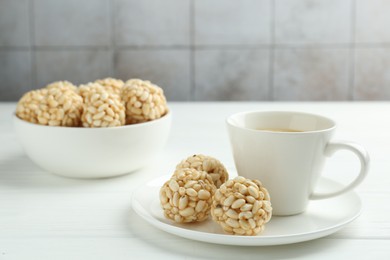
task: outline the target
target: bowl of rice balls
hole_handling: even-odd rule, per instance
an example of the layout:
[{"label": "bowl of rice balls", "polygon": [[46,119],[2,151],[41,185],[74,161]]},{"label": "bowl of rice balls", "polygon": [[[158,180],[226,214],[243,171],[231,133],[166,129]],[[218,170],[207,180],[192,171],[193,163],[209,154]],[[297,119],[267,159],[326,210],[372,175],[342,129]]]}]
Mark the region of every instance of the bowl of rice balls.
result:
[{"label": "bowl of rice balls", "polygon": [[67,81],[60,81],[54,82],[41,89],[33,90],[25,93],[19,101],[14,116],[14,122],[15,130],[26,153],[31,160],[46,171],[66,177],[81,178],[103,178],[126,174],[146,166],[161,152],[168,138],[171,124],[171,114],[162,88],[148,81],[137,79],[131,79],[125,82],[121,80],[112,78],[106,78],[78,86],[78,87]]}]

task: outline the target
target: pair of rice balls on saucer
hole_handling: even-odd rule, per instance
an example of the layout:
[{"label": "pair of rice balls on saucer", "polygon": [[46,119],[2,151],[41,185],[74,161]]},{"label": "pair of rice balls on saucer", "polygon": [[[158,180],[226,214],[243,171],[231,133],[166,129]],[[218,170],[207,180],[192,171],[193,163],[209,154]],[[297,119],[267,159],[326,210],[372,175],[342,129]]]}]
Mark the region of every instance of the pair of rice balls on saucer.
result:
[{"label": "pair of rice balls on saucer", "polygon": [[165,217],[179,223],[189,223],[205,221],[211,213],[212,220],[219,224],[226,233],[237,235],[256,235],[260,233],[264,230],[265,225],[270,219],[272,215],[272,210],[269,193],[259,180],[250,180],[240,176],[230,180],[227,170],[222,163],[213,157],[202,155],[193,155],[184,160],[176,166],[176,169],[172,176],[160,189],[160,201]]}]

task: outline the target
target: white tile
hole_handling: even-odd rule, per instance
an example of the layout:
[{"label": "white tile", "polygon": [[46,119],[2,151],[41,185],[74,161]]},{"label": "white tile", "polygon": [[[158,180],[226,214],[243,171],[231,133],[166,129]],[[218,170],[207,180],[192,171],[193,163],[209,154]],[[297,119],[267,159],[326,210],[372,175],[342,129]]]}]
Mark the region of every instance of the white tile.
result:
[{"label": "white tile", "polygon": [[269,50],[264,49],[256,50],[197,50],[195,53],[195,86],[196,100],[202,101],[221,100],[235,100],[239,101],[252,100],[267,100],[269,96]]},{"label": "white tile", "polygon": [[124,80],[132,78],[139,78],[145,80],[149,80],[163,88],[163,90],[169,102],[174,100],[181,101],[189,100],[190,96],[191,77],[190,76],[190,50],[175,50],[165,49],[155,50],[145,49],[143,50],[124,50],[116,52],[114,67],[116,76]]},{"label": "white tile", "polygon": [[312,44],[347,43],[351,41],[351,8],[352,4],[351,0],[275,0],[275,40],[277,44]]},{"label": "white tile", "polygon": [[111,41],[110,29],[109,0],[85,0],[81,1],[75,0],[34,0],[34,13],[35,45],[40,46],[99,46],[108,45]]},{"label": "white tile", "polygon": [[29,51],[0,51],[0,101],[16,101],[27,91],[33,89],[31,78],[31,56]]},{"label": "white tile", "polygon": [[378,48],[374,48],[370,49],[356,49],[354,87],[354,99],[361,100],[390,100],[390,76],[389,72],[390,62],[390,49]]},{"label": "white tile", "polygon": [[279,49],[275,51],[274,72],[274,96],[275,100],[314,100],[318,101],[329,100],[344,100],[348,99],[349,83],[348,77],[349,71],[349,50],[345,49],[303,49],[297,48],[295,49]]},{"label": "white tile", "polygon": [[0,0],[0,46],[29,46],[30,42],[29,17],[29,5],[28,0]]},{"label": "white tile", "polygon": [[51,82],[61,80],[67,80],[75,84],[86,83],[101,78],[111,76],[112,56],[109,51],[89,50],[61,50],[55,51],[50,50],[46,51],[35,51],[36,64],[37,82],[38,87],[42,87]]},{"label": "white tile", "polygon": [[141,0],[114,0],[114,7],[115,35],[115,41],[116,45],[149,45],[153,46],[160,45],[188,45],[190,41],[190,0]]},{"label": "white tile", "polygon": [[356,43],[390,43],[390,32],[389,28],[390,22],[390,1],[386,0],[356,0]]},{"label": "white tile", "polygon": [[271,11],[271,0],[243,0],[239,1],[235,0],[194,0],[195,22],[195,43],[198,45],[207,45],[211,44],[222,45],[247,45],[266,44],[270,43]]}]

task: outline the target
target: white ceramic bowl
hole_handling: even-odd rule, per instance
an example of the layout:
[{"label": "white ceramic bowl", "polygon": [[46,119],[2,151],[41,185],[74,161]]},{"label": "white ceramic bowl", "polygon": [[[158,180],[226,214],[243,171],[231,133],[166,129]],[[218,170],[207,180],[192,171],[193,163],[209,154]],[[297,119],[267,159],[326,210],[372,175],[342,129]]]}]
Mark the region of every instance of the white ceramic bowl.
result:
[{"label": "white ceramic bowl", "polygon": [[161,151],[167,140],[169,134],[171,123],[171,111],[166,115],[159,119],[153,121],[137,124],[118,127],[102,128],[81,128],[46,126],[30,123],[22,120],[14,115],[14,124],[18,137],[28,156],[38,165],[42,168],[52,173],[68,177],[81,178],[97,178],[110,177],[125,174],[141,168],[151,162],[156,155]]}]

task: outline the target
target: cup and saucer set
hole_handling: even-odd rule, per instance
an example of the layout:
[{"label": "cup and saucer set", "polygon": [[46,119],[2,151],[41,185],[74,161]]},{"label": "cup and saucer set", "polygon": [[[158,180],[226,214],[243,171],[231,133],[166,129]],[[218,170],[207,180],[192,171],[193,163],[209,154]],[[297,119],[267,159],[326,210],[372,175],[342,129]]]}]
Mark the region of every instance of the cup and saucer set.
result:
[{"label": "cup and saucer set", "polygon": [[[143,184],[132,195],[132,207],[138,215],[155,227],[169,233],[189,239],[216,244],[248,246],[260,246],[288,244],[312,240],[329,235],[341,229],[361,215],[362,203],[354,188],[362,182],[368,172],[369,164],[369,156],[365,149],[357,143],[331,140],[337,125],[332,119],[319,115],[298,112],[284,111],[248,111],[234,114],[228,117],[226,121],[235,164],[237,172],[229,172],[232,179],[236,174],[249,179],[256,179],[262,182],[269,192],[273,209],[271,220],[267,223],[263,232],[254,236],[246,236],[226,234],[221,227],[210,219],[200,222],[185,224],[177,223],[164,217],[159,198],[159,192],[163,184],[168,180],[170,176],[163,176]],[[345,150],[354,153],[360,162],[360,171],[355,179],[349,185],[343,185],[333,180],[321,177],[323,166],[327,158],[332,156],[337,150]]]}]

